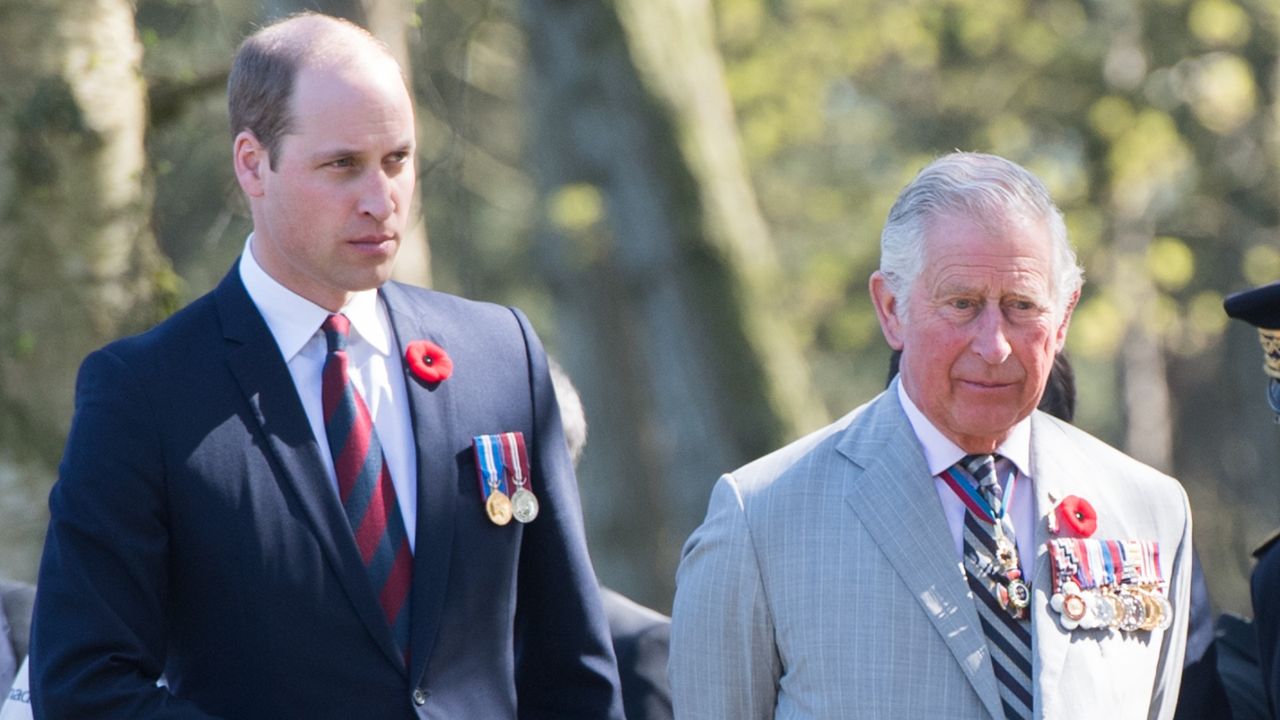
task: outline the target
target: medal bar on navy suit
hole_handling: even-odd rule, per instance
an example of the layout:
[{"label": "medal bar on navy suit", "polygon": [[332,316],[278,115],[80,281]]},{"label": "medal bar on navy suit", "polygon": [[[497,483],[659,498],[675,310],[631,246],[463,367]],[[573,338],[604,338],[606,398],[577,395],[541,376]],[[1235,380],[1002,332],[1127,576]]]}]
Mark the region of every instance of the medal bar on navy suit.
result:
[{"label": "medal bar on navy suit", "polygon": [[[51,717],[98,718],[557,718],[622,717],[613,652],[586,549],[578,497],[543,351],[527,320],[515,310],[390,283],[381,288],[401,357],[408,341],[431,340],[447,350],[454,363],[454,375],[432,388],[405,374],[417,456],[417,532],[412,578],[410,668],[393,641],[281,353],[234,267],[217,288],[147,333],[112,343],[86,359],[77,384],[76,414],[59,478],[50,498],[52,518],[40,574],[32,669],[37,709]],[[543,508],[535,522],[496,527],[485,515],[471,449],[474,434],[521,431],[528,441],[533,484]]]},{"label": "medal bar on navy suit", "polygon": [[[922,449],[897,398],[896,379],[887,392],[831,425],[721,478],[714,488],[706,519],[687,542],[678,574],[671,643],[671,683],[676,714],[683,719],[949,718],[953,720],[1003,718],[1001,700],[985,637]],[[1031,461],[1036,503],[1031,588],[1034,718],[1172,718],[1178,689],[1186,636],[1192,526],[1185,494],[1176,481],[1128,457],[1074,427],[1038,411],[1031,416]],[[1123,634],[1116,630],[1064,630],[1048,605],[1051,591],[1048,522],[1051,500],[1073,494],[1088,499],[1098,513],[1097,538],[1156,539],[1175,617],[1169,629]]]}]

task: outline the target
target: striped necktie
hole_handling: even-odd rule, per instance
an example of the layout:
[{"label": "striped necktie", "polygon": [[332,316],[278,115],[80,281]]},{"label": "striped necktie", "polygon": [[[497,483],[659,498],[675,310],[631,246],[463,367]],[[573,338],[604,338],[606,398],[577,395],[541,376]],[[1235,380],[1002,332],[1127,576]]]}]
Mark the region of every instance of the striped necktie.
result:
[{"label": "striped necktie", "polygon": [[346,351],[350,322],[343,314],[331,314],[322,325],[328,349],[323,371],[322,400],[325,429],[336,473],[339,495],[354,535],[356,545],[395,641],[408,667],[409,657],[409,603],[412,568],[412,555],[391,477],[366,404],[351,382],[348,373],[349,359]]},{"label": "striped necktie", "polygon": [[[1030,621],[1016,619],[1004,609],[998,598],[1002,578],[997,560],[996,525],[968,510],[965,519],[963,533],[963,552],[967,583],[972,591],[992,659],[1006,720],[1022,720],[1031,717],[1033,707]],[[987,503],[1009,542],[1013,542],[1012,527],[1004,513],[1001,489],[996,476],[995,455],[967,455],[957,465],[974,483]]]}]

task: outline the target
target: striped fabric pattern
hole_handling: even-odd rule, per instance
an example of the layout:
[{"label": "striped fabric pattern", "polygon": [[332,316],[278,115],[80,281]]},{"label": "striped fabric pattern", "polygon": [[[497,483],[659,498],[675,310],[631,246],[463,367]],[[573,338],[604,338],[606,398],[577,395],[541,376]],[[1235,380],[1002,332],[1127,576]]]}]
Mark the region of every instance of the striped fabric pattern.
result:
[{"label": "striped fabric pattern", "polygon": [[322,325],[328,348],[323,374],[322,400],[325,429],[336,473],[339,495],[352,529],[356,545],[395,641],[405,659],[406,667],[409,663],[409,600],[412,570],[412,555],[393,484],[368,408],[349,378],[347,346],[350,322],[343,314],[331,314]]},{"label": "striped fabric pattern", "polygon": [[[1016,619],[1002,608],[997,596],[997,575],[995,525],[980,518],[967,510],[963,530],[963,552],[967,583],[973,593],[979,617],[989,647],[1006,720],[1031,719],[1033,708],[1030,621]],[[992,509],[993,515],[1003,520],[1001,490],[996,478],[995,455],[967,455],[957,465],[975,484]],[[1012,542],[1011,529],[1006,523],[1006,533]]]}]

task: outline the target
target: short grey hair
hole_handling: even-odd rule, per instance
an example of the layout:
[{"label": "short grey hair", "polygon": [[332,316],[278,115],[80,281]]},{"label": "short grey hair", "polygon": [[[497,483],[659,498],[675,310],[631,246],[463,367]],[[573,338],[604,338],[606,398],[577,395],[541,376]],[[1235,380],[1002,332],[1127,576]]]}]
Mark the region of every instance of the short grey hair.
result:
[{"label": "short grey hair", "polygon": [[992,226],[1016,218],[1044,222],[1048,229],[1053,247],[1052,289],[1058,314],[1065,313],[1072,297],[1082,286],[1083,274],[1068,238],[1063,216],[1042,182],[1022,166],[1000,157],[982,153],[954,152],[941,157],[922,169],[900,194],[891,209],[881,234],[880,271],[905,312],[907,298],[922,269],[926,235],[932,221],[944,216],[959,216]]}]

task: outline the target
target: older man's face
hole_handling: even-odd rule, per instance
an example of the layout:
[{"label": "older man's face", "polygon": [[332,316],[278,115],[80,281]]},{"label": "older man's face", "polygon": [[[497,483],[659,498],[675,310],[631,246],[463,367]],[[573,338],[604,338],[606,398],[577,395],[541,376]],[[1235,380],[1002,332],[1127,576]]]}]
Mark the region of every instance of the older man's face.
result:
[{"label": "older man's face", "polygon": [[1044,225],[1024,222],[1006,223],[994,231],[962,218],[944,218],[934,222],[927,238],[923,269],[906,300],[907,314],[903,317],[901,299],[892,297],[882,279],[872,278],[872,291],[886,336],[891,346],[902,349],[901,378],[908,396],[939,430],[968,452],[990,452],[1007,437],[1012,427],[1036,409],[1054,359],[1065,339],[1070,312],[1060,313],[1055,307],[1052,280],[1052,254],[1050,236]]}]

